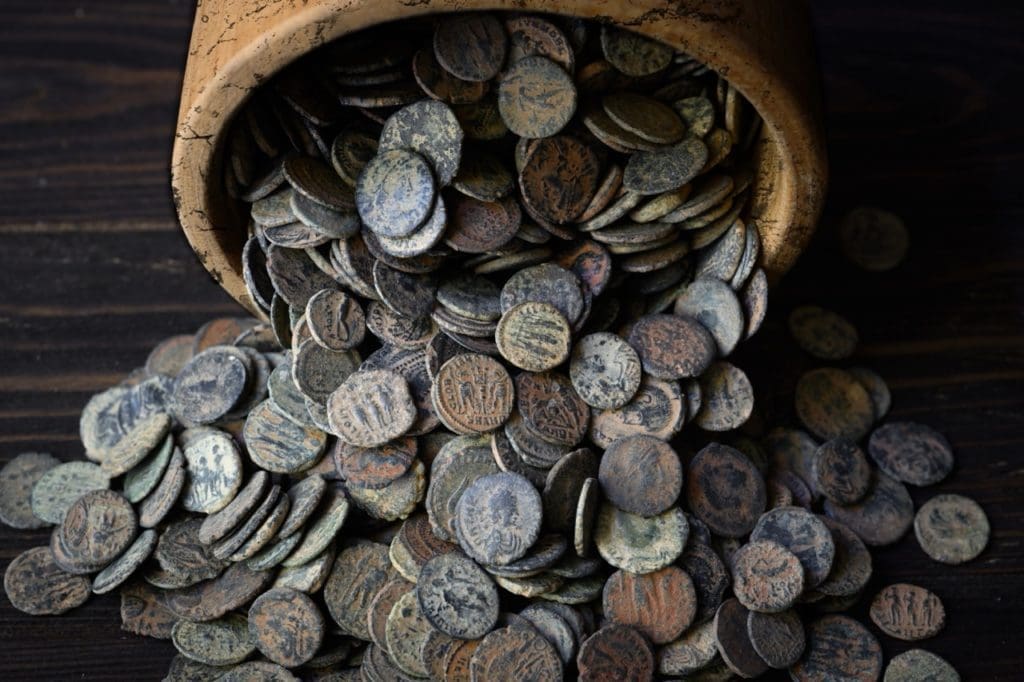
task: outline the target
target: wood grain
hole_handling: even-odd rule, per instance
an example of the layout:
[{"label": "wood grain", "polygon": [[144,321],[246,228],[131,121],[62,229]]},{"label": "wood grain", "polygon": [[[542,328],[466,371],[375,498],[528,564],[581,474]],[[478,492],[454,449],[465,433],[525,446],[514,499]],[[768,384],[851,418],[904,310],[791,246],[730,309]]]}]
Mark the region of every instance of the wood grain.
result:
[{"label": "wood grain", "polygon": [[[814,10],[825,81],[832,177],[827,215],[813,245],[773,296],[767,329],[736,358],[758,385],[775,389],[758,399],[767,412],[787,421],[795,372],[816,365],[787,343],[784,315],[798,303],[823,303],[852,319],[863,341],[854,362],[873,367],[887,379],[894,392],[893,418],[916,419],[942,429],[954,446],[958,462],[952,478],[934,488],[911,491],[918,505],[938,491],[970,494],[986,509],[993,527],[992,543],[979,560],[954,568],[929,561],[911,537],[876,553],[876,574],[867,596],[891,582],[908,581],[927,587],[944,600],[949,620],[943,633],[923,645],[950,660],[968,680],[1020,680],[1018,633],[1024,600],[1024,214],[1019,178],[1024,156],[1022,106],[1024,11],[1003,2],[816,0]],[[81,457],[77,413],[90,395],[142,364],[150,347],[164,337],[195,329],[211,316],[233,313],[238,308],[207,276],[174,226],[167,169],[192,5],[181,0],[71,3],[54,0],[5,0],[0,15],[0,462],[29,449],[49,450],[65,459]],[[160,679],[173,653],[172,645],[120,632],[117,597],[108,594],[59,619],[24,617],[0,597],[0,675],[1,679]],[[832,227],[841,213],[863,202],[889,207],[907,219],[913,241],[907,263],[891,273],[868,275],[843,262]],[[45,533],[0,530],[0,565],[47,538]],[[888,657],[910,647],[876,632]],[[866,622],[866,603],[855,613]]]}]

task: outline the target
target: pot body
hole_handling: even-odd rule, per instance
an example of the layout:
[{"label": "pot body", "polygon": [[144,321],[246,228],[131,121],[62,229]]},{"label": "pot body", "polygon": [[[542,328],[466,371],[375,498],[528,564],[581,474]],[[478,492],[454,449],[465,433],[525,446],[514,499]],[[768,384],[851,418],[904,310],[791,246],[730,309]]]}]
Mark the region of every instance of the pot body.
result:
[{"label": "pot body", "polygon": [[231,121],[250,93],[283,67],[326,42],[377,24],[426,14],[478,10],[515,10],[573,15],[619,25],[665,42],[699,59],[731,82],[760,114],[764,122],[757,150],[751,215],[761,233],[763,266],[774,280],[791,266],[812,235],[822,207],[827,179],[827,164],[821,116],[819,81],[807,2],[799,0],[416,0],[200,0],[191,37],[172,159],[172,188],[179,219],[189,242],[210,274],[249,311],[258,312],[243,283],[241,262],[247,220],[221,186],[224,141]]}]

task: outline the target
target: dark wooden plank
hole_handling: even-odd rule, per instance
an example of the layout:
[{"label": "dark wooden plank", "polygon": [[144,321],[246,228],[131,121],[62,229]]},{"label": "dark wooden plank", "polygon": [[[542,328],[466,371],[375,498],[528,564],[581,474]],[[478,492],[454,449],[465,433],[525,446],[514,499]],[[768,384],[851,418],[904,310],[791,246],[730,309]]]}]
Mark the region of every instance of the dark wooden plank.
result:
[{"label": "dark wooden plank", "polygon": [[[785,312],[803,302],[822,303],[846,315],[858,325],[863,341],[854,362],[874,367],[889,381],[894,393],[893,417],[920,420],[944,430],[955,447],[959,463],[952,478],[933,489],[912,491],[917,504],[941,490],[972,495],[986,508],[994,529],[991,547],[977,561],[962,567],[942,567],[926,559],[912,537],[875,554],[877,576],[868,590],[903,579],[927,586],[944,598],[949,616],[945,632],[923,645],[951,660],[967,679],[1021,679],[1016,643],[1024,601],[1024,235],[1024,198],[1019,190],[1019,169],[1024,161],[1022,106],[1024,11],[1017,3],[817,0],[814,10],[826,89],[832,177],[828,209],[819,234],[794,271],[773,294],[770,323],[737,359],[759,385],[773,387],[758,403],[782,421],[791,420],[791,391],[796,372],[816,365],[786,341]],[[28,448],[49,450],[66,459],[79,457],[78,412],[91,394],[130,372],[160,338],[195,329],[210,317],[238,310],[205,274],[176,229],[169,197],[167,168],[192,4],[159,0],[88,2],[7,0],[0,9],[0,351],[0,462]],[[173,652],[171,645],[120,633],[117,598],[109,595],[59,619],[25,617],[0,598],[0,679],[160,679]],[[887,206],[906,218],[913,243],[908,261],[895,272],[871,276],[843,263],[832,227],[844,211],[863,202]],[[46,533],[0,530],[0,567],[23,550],[46,542]],[[910,648],[880,634],[887,656]]]}]

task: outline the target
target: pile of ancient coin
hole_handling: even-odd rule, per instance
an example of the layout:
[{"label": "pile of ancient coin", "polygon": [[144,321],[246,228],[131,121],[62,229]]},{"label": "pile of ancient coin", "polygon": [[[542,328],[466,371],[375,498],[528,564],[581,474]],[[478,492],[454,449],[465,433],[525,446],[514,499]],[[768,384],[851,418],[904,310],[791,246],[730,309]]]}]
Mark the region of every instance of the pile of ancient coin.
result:
[{"label": "pile of ancient coin", "polygon": [[[252,300],[268,320],[220,319],[157,346],[141,370],[88,402],[80,422],[86,461],[62,462],[38,452],[19,455],[0,472],[0,520],[20,528],[54,527],[49,546],[27,551],[7,566],[3,585],[12,604],[29,614],[62,614],[95,594],[120,589],[124,630],[172,641],[178,652],[168,680],[633,680],[698,675],[710,680],[787,668],[795,679],[878,678],[883,670],[879,642],[865,626],[838,613],[858,601],[871,574],[870,546],[894,543],[913,525],[922,549],[938,561],[957,563],[976,557],[987,543],[988,525],[979,506],[957,495],[936,495],[916,515],[905,485],[933,485],[951,472],[953,451],[941,435],[920,423],[880,423],[890,406],[888,388],[870,369],[820,368],[799,378],[795,408],[803,427],[755,428],[753,388],[742,370],[725,359],[765,318],[766,287],[756,230],[744,221],[757,118],[734,89],[688,57],[628,32],[560,17],[472,14],[358,35],[310,56],[270,82],[237,120],[225,148],[227,184],[253,217],[242,264]],[[871,617],[886,634],[908,640],[933,636],[945,622],[940,598],[922,587],[892,584],[873,599]],[[841,363],[856,349],[856,330],[833,311],[808,306],[792,312],[790,327],[799,345],[816,358]],[[917,649],[891,661],[886,679],[911,680],[927,665],[938,680],[957,677],[943,660]],[[862,216],[846,232],[866,263],[887,250]]]}]

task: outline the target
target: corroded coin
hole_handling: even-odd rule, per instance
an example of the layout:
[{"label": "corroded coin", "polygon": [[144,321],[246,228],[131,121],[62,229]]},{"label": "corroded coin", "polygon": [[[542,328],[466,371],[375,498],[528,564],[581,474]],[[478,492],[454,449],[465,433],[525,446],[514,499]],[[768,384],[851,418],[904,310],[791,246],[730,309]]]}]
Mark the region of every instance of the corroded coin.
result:
[{"label": "corroded coin", "polygon": [[675,561],[682,553],[688,534],[688,525],[684,513],[678,508],[673,508],[656,516],[647,518],[620,510],[609,504],[603,504],[598,512],[594,533],[594,541],[602,558],[614,567],[635,573],[647,573],[661,569]]},{"label": "corroded coin", "polygon": [[510,626],[497,629],[485,636],[472,655],[470,663],[470,681],[475,682],[505,679],[538,680],[556,680],[562,678],[562,662],[554,646],[545,639],[543,635],[531,626]]},{"label": "corroded coin", "polygon": [[883,588],[874,598],[871,603],[869,613],[871,620],[885,633],[898,639],[909,641],[915,641],[932,637],[939,633],[945,625],[945,609],[939,597],[925,588],[905,583],[897,583]]},{"label": "corroded coin", "polygon": [[434,628],[421,611],[416,593],[412,590],[397,599],[388,616],[385,626],[385,639],[392,662],[408,676],[423,677],[428,673],[423,656],[423,650],[428,636]]},{"label": "corroded coin", "polygon": [[806,641],[803,624],[798,614],[791,609],[777,613],[763,613],[752,611],[747,615],[747,634],[756,653],[771,667],[777,669],[787,668],[798,661],[805,649]]},{"label": "corroded coin", "polygon": [[121,422],[120,415],[122,405],[130,393],[130,389],[123,386],[116,386],[92,396],[82,410],[79,425],[79,434],[85,450],[86,457],[97,462],[101,461],[107,451],[124,435],[125,427]]},{"label": "corroded coin", "polygon": [[931,652],[921,649],[911,649],[893,657],[889,662],[885,670],[883,682],[914,682],[920,680],[929,680],[935,682],[960,682],[960,676],[957,672],[946,660]]},{"label": "corroded coin", "polygon": [[435,301],[436,281],[431,275],[411,274],[391,267],[378,260],[373,266],[373,283],[378,296],[382,302],[398,314],[415,319],[429,315]]},{"label": "corroded coin", "polygon": [[482,637],[494,627],[498,620],[499,602],[497,587],[487,573],[470,559],[456,552],[450,552],[433,558],[424,565],[418,577],[416,592],[421,611],[433,626],[453,637],[464,639],[474,639]]},{"label": "corroded coin", "polygon": [[659,650],[657,656],[657,672],[662,675],[685,675],[695,673],[709,666],[718,654],[714,631],[714,625],[712,621],[707,621],[689,629],[679,638],[662,646]]},{"label": "corroded coin", "polygon": [[686,475],[686,493],[692,512],[714,532],[725,537],[739,538],[751,532],[766,506],[767,498],[763,477],[754,465],[742,452],[721,444],[711,443],[700,451],[690,462]]},{"label": "corroded coin", "polygon": [[105,473],[112,477],[121,476],[142,462],[148,454],[155,451],[164,440],[171,426],[171,418],[165,413],[156,413],[137,422],[124,436],[120,441],[107,452],[101,464]]},{"label": "corroded coin", "polygon": [[757,653],[754,649],[747,631],[748,610],[736,599],[728,599],[721,604],[715,614],[714,627],[718,650],[726,664],[732,672],[744,678],[754,678],[768,671],[768,665]]},{"label": "corroded coin", "polygon": [[531,55],[514,62],[500,80],[498,91],[498,103],[499,111],[508,128],[515,134],[525,138],[543,138],[557,134],[570,121],[576,110],[577,98],[576,88],[570,75],[560,66],[544,56]]},{"label": "corroded coin", "polygon": [[900,481],[918,486],[934,485],[947,477],[953,468],[953,454],[951,446],[943,435],[929,426],[913,422],[890,422],[874,430],[867,445],[871,457],[883,472]]},{"label": "corroded coin", "polygon": [[335,450],[335,464],[339,472],[350,486],[375,489],[383,488],[406,473],[412,465],[416,454],[416,439],[409,437],[404,437],[374,448],[363,448],[347,445],[340,442]]},{"label": "corroded coin", "polygon": [[64,555],[74,563],[75,572],[92,572],[102,568],[113,561],[130,546],[135,537],[138,528],[136,514],[130,503],[119,493],[109,490],[94,490],[79,497],[68,509],[57,532]]},{"label": "corroded coin", "polygon": [[614,440],[631,435],[646,434],[667,440],[681,430],[686,417],[686,405],[678,382],[661,380],[645,375],[638,390],[631,400],[620,408],[596,411],[592,415],[590,433],[591,440],[600,447],[608,447]]},{"label": "corroded coin", "polygon": [[825,512],[834,519],[846,525],[858,535],[868,546],[880,546],[894,543],[904,535],[914,521],[914,509],[911,497],[903,484],[875,470],[872,475],[872,481],[867,495],[854,505],[839,506],[826,499],[824,506]]},{"label": "corroded coin", "polygon": [[597,155],[590,147],[575,138],[566,136],[555,136],[539,140],[529,153],[519,177],[520,185],[524,202],[543,217],[557,224],[574,221],[586,209],[597,188],[600,177],[600,167]]},{"label": "corroded coin", "polygon": [[740,296],[746,322],[744,338],[750,338],[759,330],[767,314],[767,276],[762,268],[757,268],[740,292]]},{"label": "corroded coin", "polygon": [[574,346],[570,363],[570,378],[575,389],[582,400],[592,407],[606,409],[621,408],[633,398],[640,386],[642,375],[642,366],[636,351],[620,337],[607,332],[599,332],[582,337]]},{"label": "corroded coin", "polygon": [[517,367],[530,371],[542,372],[557,366],[568,358],[571,342],[571,329],[566,319],[558,309],[548,303],[538,302],[525,302],[514,306],[502,315],[495,332],[495,340],[502,357]]},{"label": "corroded coin", "polygon": [[828,517],[820,517],[831,532],[835,546],[835,553],[832,568],[826,580],[818,585],[815,589],[822,594],[839,597],[847,597],[858,594],[866,585],[872,574],[872,556],[861,539],[845,525]]},{"label": "corroded coin", "polygon": [[306,313],[307,326],[312,337],[320,345],[330,350],[337,351],[349,350],[361,344],[365,335],[365,316],[359,302],[347,293],[334,289],[325,289],[310,298],[307,304]]},{"label": "corroded coin", "polygon": [[380,235],[396,238],[410,235],[427,220],[433,208],[436,193],[435,180],[429,162],[421,155],[409,149],[390,149],[381,152],[367,163],[359,177],[356,188],[356,205],[360,216],[367,228]]},{"label": "corroded coin", "polygon": [[123,491],[128,500],[134,504],[139,502],[155,489],[169,464],[174,447],[173,435],[169,434],[164,439],[163,443],[148,455],[143,461],[127,472],[123,484]]},{"label": "corroded coin", "polygon": [[185,620],[178,621],[173,628],[171,638],[178,651],[193,660],[213,666],[224,666],[240,663],[256,650],[256,642],[249,630],[247,618],[237,614],[232,614],[223,618],[203,623],[195,623]]},{"label": "corroded coin", "polygon": [[156,526],[165,518],[179,498],[184,489],[187,478],[186,459],[179,448],[174,448],[169,462],[157,486],[147,497],[143,499],[138,508],[140,526],[144,528],[152,528]]},{"label": "corroded coin", "polygon": [[542,502],[540,494],[527,479],[515,473],[502,472],[479,477],[469,485],[459,498],[456,509],[456,526],[459,543],[469,556],[485,564],[507,564],[524,556],[539,536],[542,522]]},{"label": "corroded coin", "polygon": [[257,471],[242,488],[231,502],[221,510],[208,516],[203,520],[198,532],[198,538],[201,543],[210,544],[225,537],[229,532],[242,522],[263,498],[268,485],[269,475],[264,471]]},{"label": "corroded coin", "polygon": [[800,507],[782,507],[767,511],[758,521],[750,536],[752,541],[769,540],[778,543],[797,556],[804,570],[804,582],[807,587],[814,587],[824,581],[830,572],[835,554],[835,547],[831,532],[819,517]]},{"label": "corroded coin", "polygon": [[266,661],[248,661],[230,668],[216,679],[224,682],[249,682],[256,679],[267,682],[298,682],[299,678],[291,674],[285,667]]},{"label": "corroded coin", "polygon": [[34,486],[48,471],[61,464],[60,460],[47,453],[26,452],[18,455],[7,463],[0,471],[0,521],[11,527],[21,529],[36,529],[45,527],[48,521],[36,517],[32,511],[31,499]]},{"label": "corroded coin", "polygon": [[565,618],[557,612],[547,607],[547,602],[535,602],[518,614],[524,618],[551,644],[555,647],[564,665],[570,665],[576,654],[578,637],[573,628]]},{"label": "corroded coin", "polygon": [[328,485],[324,500],[318,509],[316,517],[309,524],[302,541],[283,563],[285,567],[299,566],[309,561],[321,553],[333,540],[348,516],[351,506],[343,485],[337,482]]},{"label": "corroded coin", "polygon": [[21,553],[7,566],[4,576],[4,590],[12,605],[20,611],[33,615],[54,615],[64,613],[85,603],[90,594],[90,581],[85,577],[70,574],[58,567],[48,547],[37,547]]},{"label": "corroded coin", "polygon": [[599,502],[599,484],[596,478],[588,477],[583,481],[576,504],[573,526],[573,538],[574,548],[580,557],[589,557],[593,542],[594,528]]},{"label": "corroded coin", "polygon": [[324,588],[324,599],[329,613],[344,633],[363,639],[369,639],[370,634],[367,619],[367,612],[373,599],[394,574],[385,545],[359,540],[339,553]]},{"label": "corroded coin", "polygon": [[306,338],[300,342],[292,360],[292,378],[295,385],[304,396],[320,403],[324,403],[333,391],[345,381],[359,367],[360,357],[356,350],[336,352],[323,347],[312,338]]},{"label": "corroded coin", "polygon": [[241,564],[232,564],[219,577],[180,589],[166,592],[163,605],[181,618],[196,621],[213,620],[243,606],[267,589],[274,577],[274,573],[269,571],[253,571]]},{"label": "corroded coin", "polygon": [[754,540],[740,547],[732,556],[733,590],[740,603],[749,610],[768,613],[777,613],[785,610],[794,604],[804,590],[804,570],[798,557],[782,545],[771,540]]},{"label": "corroded coin", "polygon": [[314,657],[323,640],[325,625],[323,617],[315,603],[304,593],[284,588],[274,588],[258,597],[248,610],[248,626],[250,634],[260,652],[269,659],[281,665],[291,667],[301,665]]},{"label": "corroded coin", "polygon": [[426,509],[435,533],[443,539],[450,541],[455,541],[455,517],[457,504],[466,488],[479,477],[498,472],[498,468],[490,451],[488,438],[462,436],[449,441],[437,456],[432,465],[430,488],[426,500]]},{"label": "corroded coin", "polygon": [[790,668],[791,677],[799,682],[832,678],[856,680],[877,680],[881,674],[883,661],[881,648],[876,638],[862,625],[854,619],[840,615],[826,615],[811,623],[806,630],[806,648],[803,658]]},{"label": "corroded coin", "polygon": [[528,428],[534,433],[550,443],[571,447],[577,445],[585,436],[589,422],[589,409],[576,392],[568,378],[563,374],[552,372],[537,373],[524,371],[518,375],[515,382],[516,391],[516,405]]},{"label": "corroded coin", "polygon": [[432,395],[434,407],[439,417],[449,428],[458,433],[486,433],[499,427],[508,419],[514,404],[515,390],[511,377],[501,364],[488,356],[470,353],[455,356],[442,365],[436,375]]},{"label": "corroded coin", "polygon": [[248,387],[250,366],[245,356],[234,348],[215,346],[194,356],[176,377],[171,397],[171,409],[179,420],[189,425],[213,423],[228,414],[239,402]]},{"label": "corroded coin", "polygon": [[200,540],[199,533],[203,520],[193,517],[170,524],[161,534],[155,550],[155,558],[163,570],[171,574],[187,576],[197,581],[215,577],[226,567],[225,563],[217,560],[209,547]]},{"label": "corroded coin", "polygon": [[571,452],[560,459],[549,471],[546,477],[543,492],[543,506],[546,526],[554,530],[567,531],[574,526],[578,501],[586,479],[595,475],[597,467],[597,459],[589,449],[584,448]]},{"label": "corroded coin", "polygon": [[501,291],[500,300],[502,312],[506,312],[518,304],[526,302],[541,302],[550,304],[559,310],[570,323],[574,323],[580,318],[585,305],[578,278],[572,272],[552,263],[546,263],[525,268],[514,274],[507,280]]},{"label": "corroded coin", "polygon": [[624,169],[623,187],[630,191],[646,196],[659,194],[677,189],[689,182],[701,172],[708,158],[708,149],[702,141],[696,138],[689,137],[676,144],[653,151],[640,150],[631,156]]},{"label": "corroded coin", "polygon": [[403,377],[392,371],[374,369],[360,371],[353,374],[332,393],[327,403],[328,417],[332,432],[349,444],[365,447],[375,447],[406,433],[415,421],[417,414],[407,382]]},{"label": "corroded coin", "polygon": [[804,305],[793,310],[788,319],[790,333],[801,348],[816,358],[827,360],[838,360],[847,358],[855,351],[858,340],[858,333],[851,323],[837,313],[812,305]]},{"label": "corroded coin", "polygon": [[891,394],[885,381],[876,371],[863,367],[857,367],[846,370],[862,384],[869,394],[875,409],[875,421],[881,420],[889,412],[892,402]]},{"label": "corroded coin", "polygon": [[104,594],[111,591],[126,581],[142,564],[150,555],[156,547],[158,538],[156,532],[150,529],[142,532],[128,548],[119,557],[109,564],[94,577],[91,589],[94,594]]},{"label": "corroded coin", "polygon": [[538,54],[555,61],[569,73],[573,73],[575,65],[574,45],[565,34],[555,23],[539,16],[523,15],[505,19],[504,24],[509,36],[508,62],[513,64],[525,57]]},{"label": "corroded coin", "polygon": [[508,47],[508,38],[500,21],[494,15],[482,13],[468,13],[447,18],[439,23],[433,38],[434,55],[443,68],[457,78],[468,81],[486,81],[495,77],[504,64]]},{"label": "corroded coin", "polygon": [[438,328],[427,318],[415,319],[405,317],[396,313],[385,305],[372,300],[367,307],[367,317],[366,324],[371,333],[383,342],[405,348],[418,348],[427,344],[436,333]]},{"label": "corroded coin", "polygon": [[122,627],[126,632],[161,639],[170,639],[173,626],[180,618],[162,605],[162,591],[142,581],[135,581],[124,586],[120,591],[120,612]]},{"label": "corroded coin", "polygon": [[602,682],[606,680],[652,680],[654,676],[655,660],[651,646],[638,631],[628,626],[614,623],[604,626],[592,634],[581,644],[577,659],[580,680],[588,682]]},{"label": "corroded coin", "polygon": [[412,67],[413,74],[417,82],[424,91],[433,98],[453,105],[474,103],[483,98],[487,90],[488,84],[483,81],[468,81],[457,78],[441,67],[437,60],[432,49],[424,49],[417,52],[413,58]]},{"label": "corroded coin", "polygon": [[402,597],[408,594],[414,594],[414,585],[396,576],[371,594],[367,611],[362,616],[371,641],[377,646],[387,650],[387,621],[393,608]]},{"label": "corroded coin", "polygon": [[213,513],[223,508],[232,500],[242,484],[243,475],[241,458],[238,447],[233,439],[226,433],[213,430],[183,445],[183,453],[187,463],[188,476],[181,499],[181,504],[186,510],[205,513]]},{"label": "corroded coin", "polygon": [[919,544],[928,556],[939,562],[956,565],[976,558],[985,548],[989,542],[990,526],[984,510],[972,499],[960,495],[942,494],[932,498],[922,505],[914,520],[914,531]]},{"label": "corroded coin", "polygon": [[695,540],[699,521],[695,519],[689,523],[694,537],[678,561],[678,565],[686,571],[693,581],[698,607],[696,619],[701,622],[711,619],[721,602],[724,594],[730,583],[730,575],[723,561],[711,547]]},{"label": "corroded coin", "polygon": [[854,442],[840,438],[825,442],[816,450],[812,464],[813,481],[815,489],[836,504],[852,504],[860,500],[867,492],[870,485],[871,469],[863,452]]},{"label": "corroded coin", "polygon": [[275,473],[293,473],[304,470],[316,462],[323,453],[327,440],[327,434],[316,428],[297,424],[291,420],[269,399],[258,404],[246,418],[243,434],[248,453],[253,462],[263,469]]},{"label": "corroded coin", "polygon": [[310,200],[335,211],[346,211],[352,208],[353,200],[351,190],[342,183],[337,182],[337,177],[330,167],[320,159],[301,155],[293,155],[285,158],[282,169],[285,178],[294,190]]},{"label": "corroded coin", "polygon": [[801,421],[813,434],[825,440],[842,437],[858,443],[866,435],[874,422],[874,407],[870,397],[862,385],[846,371],[832,368],[819,368],[803,374],[798,381],[795,390],[795,406],[797,415]]},{"label": "corroded coin", "polygon": [[337,287],[335,281],[318,267],[311,259],[306,250],[287,248],[271,244],[267,251],[267,271],[277,295],[296,309],[303,310],[311,297],[321,290]]},{"label": "corroded coin", "polygon": [[436,296],[439,303],[462,316],[486,322],[493,321],[499,318],[501,314],[499,295],[499,289],[489,280],[483,277],[474,275],[461,275],[445,281],[438,288]]},{"label": "corroded coin", "polygon": [[669,46],[634,32],[610,26],[602,26],[600,40],[602,51],[606,59],[619,71],[628,76],[638,77],[649,76],[666,69],[672,61],[674,50]]},{"label": "corroded coin", "polygon": [[459,168],[462,151],[463,132],[454,114],[446,104],[432,99],[424,99],[401,109],[389,117],[381,132],[379,143],[379,150],[406,149],[417,152],[429,161],[433,168],[440,186],[447,186],[452,182]]},{"label": "corroded coin", "polygon": [[733,290],[728,284],[712,277],[698,279],[688,285],[676,300],[674,308],[674,314],[692,318],[701,324],[714,338],[720,357],[729,355],[743,337],[746,325],[740,302]]},{"label": "corroded coin", "polygon": [[640,575],[619,570],[612,574],[604,586],[602,602],[603,613],[611,621],[633,627],[655,644],[664,644],[678,638],[692,623],[697,611],[697,599],[692,580],[683,570],[674,566],[669,566],[654,572]]},{"label": "corroded coin", "polygon": [[901,263],[905,257],[909,247],[909,235],[902,219],[889,211],[872,207],[860,207],[850,212],[842,219],[839,229],[840,242],[847,258],[861,268],[871,271],[883,271],[892,269]]},{"label": "corroded coin", "polygon": [[629,343],[636,351],[647,374],[662,379],[680,379],[700,376],[716,357],[716,342],[706,328],[693,318],[662,314],[644,316],[636,321],[629,334]]},{"label": "corroded coin", "polygon": [[680,141],[686,133],[685,125],[678,115],[671,107],[655,98],[632,92],[619,91],[605,95],[602,100],[602,105],[605,111],[614,122],[626,130],[644,139],[657,144],[672,144]]},{"label": "corroded coin", "polygon": [[601,459],[598,477],[605,497],[621,510],[647,517],[662,513],[674,504],[682,488],[683,471],[678,455],[668,443],[649,435],[637,435],[618,439],[609,446]]},{"label": "corroded coin", "polygon": [[708,431],[720,432],[737,428],[746,422],[753,412],[754,402],[753,388],[747,376],[741,369],[730,363],[721,361],[712,364],[700,378],[701,394],[701,408],[694,420],[697,425]]},{"label": "corroded coin", "polygon": [[323,588],[335,559],[335,551],[333,546],[329,545],[324,551],[306,563],[296,566],[282,568],[273,584],[275,588],[282,587],[292,589],[309,594],[316,594]]}]

